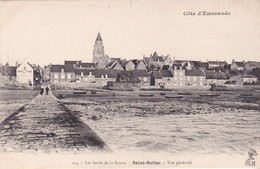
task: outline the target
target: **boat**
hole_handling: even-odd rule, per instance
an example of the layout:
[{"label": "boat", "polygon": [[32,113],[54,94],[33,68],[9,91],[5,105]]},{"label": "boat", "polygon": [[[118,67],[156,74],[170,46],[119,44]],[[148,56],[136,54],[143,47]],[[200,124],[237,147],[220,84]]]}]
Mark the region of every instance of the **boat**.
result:
[{"label": "boat", "polygon": [[253,96],[253,94],[247,93],[243,93],[245,94],[240,94],[240,96],[244,96],[248,97],[249,96]]},{"label": "boat", "polygon": [[165,98],[182,98],[184,96],[180,96],[176,95],[177,96],[165,96]]},{"label": "boat", "polygon": [[59,98],[64,98],[66,97],[62,94],[60,94],[56,97]]},{"label": "boat", "polygon": [[154,94],[139,94],[140,97],[150,97],[154,96]]},{"label": "boat", "polygon": [[205,97],[216,97],[222,95],[220,94],[201,94],[198,96]]},{"label": "boat", "polygon": [[192,95],[192,93],[188,92],[181,92],[177,94],[181,95]]},{"label": "boat", "polygon": [[160,95],[165,95],[167,93],[162,93],[161,91]]},{"label": "boat", "polygon": [[91,91],[91,94],[96,94],[98,92],[94,91]]},{"label": "boat", "polygon": [[87,92],[88,91],[83,91],[77,90],[79,91],[76,90],[72,92],[75,94],[86,94]]},{"label": "boat", "polygon": [[218,85],[212,84],[211,85],[210,91],[227,91],[228,90],[227,86],[222,85]]}]

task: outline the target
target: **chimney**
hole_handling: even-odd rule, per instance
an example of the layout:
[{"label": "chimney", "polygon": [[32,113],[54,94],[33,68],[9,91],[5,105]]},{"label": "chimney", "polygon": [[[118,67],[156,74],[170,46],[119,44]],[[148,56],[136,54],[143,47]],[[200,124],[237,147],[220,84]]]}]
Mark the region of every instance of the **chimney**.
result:
[{"label": "chimney", "polygon": [[177,70],[177,66],[174,66],[174,70]]}]

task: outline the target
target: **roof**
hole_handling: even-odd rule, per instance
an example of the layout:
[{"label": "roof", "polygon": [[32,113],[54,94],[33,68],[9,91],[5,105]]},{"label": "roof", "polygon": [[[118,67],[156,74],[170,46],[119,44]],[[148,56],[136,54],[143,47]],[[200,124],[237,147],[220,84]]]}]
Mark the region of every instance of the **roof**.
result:
[{"label": "roof", "polygon": [[93,68],[91,67],[95,68],[96,66],[96,64],[94,63],[80,63],[79,66],[81,66],[85,68]]},{"label": "roof", "polygon": [[162,79],[162,77],[159,71],[152,71],[152,73],[156,80],[157,79]]},{"label": "roof", "polygon": [[119,70],[111,69],[95,69],[94,71],[96,79],[97,78],[101,78],[102,74],[105,78],[106,73],[108,76],[108,78],[116,78],[118,73],[121,72]]},{"label": "roof", "polygon": [[99,31],[96,39],[96,41],[102,41],[102,39]]},{"label": "roof", "polygon": [[75,69],[75,75],[81,75],[82,71],[83,73],[83,75],[89,75],[91,71],[92,75],[96,74],[95,73],[94,70],[82,69]]},{"label": "roof", "polygon": [[145,70],[133,70],[133,77],[149,77],[149,75],[147,71]]},{"label": "roof", "polygon": [[245,63],[251,67],[260,67],[260,63],[256,61],[247,61],[249,62]]},{"label": "roof", "polygon": [[225,61],[208,61],[208,64],[220,65],[224,65],[228,63]]},{"label": "roof", "polygon": [[64,65],[75,65],[73,64],[77,65],[82,63],[82,61],[64,61]]},{"label": "roof", "polygon": [[239,67],[244,67],[246,65],[242,62],[235,62],[235,64]]},{"label": "roof", "polygon": [[198,69],[193,69],[195,70],[185,70],[185,76],[205,76],[204,72],[202,70]]},{"label": "roof", "polygon": [[149,57],[144,57],[143,60],[146,65],[149,61]]},{"label": "roof", "polygon": [[174,60],[173,63],[176,64],[182,64],[183,62],[187,62],[187,60]]},{"label": "roof", "polygon": [[219,72],[209,71],[205,71],[206,77],[206,79],[229,79],[229,75],[225,72]]},{"label": "roof", "polygon": [[172,75],[171,71],[167,70],[161,70],[160,72],[162,77],[173,77],[173,73]]},{"label": "roof", "polygon": [[50,72],[61,72],[62,69],[64,69],[64,72],[75,72],[74,68],[72,66],[62,65],[51,65],[50,70]]},{"label": "roof", "polygon": [[115,60],[119,62],[121,61],[121,58],[111,58],[112,61]]}]

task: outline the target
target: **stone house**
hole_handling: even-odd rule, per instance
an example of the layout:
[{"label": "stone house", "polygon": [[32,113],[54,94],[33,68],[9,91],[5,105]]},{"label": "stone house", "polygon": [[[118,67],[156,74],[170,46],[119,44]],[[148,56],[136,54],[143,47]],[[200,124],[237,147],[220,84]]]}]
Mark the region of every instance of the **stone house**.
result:
[{"label": "stone house", "polygon": [[215,71],[211,71],[207,70],[209,71],[205,71],[206,77],[206,84],[209,85],[213,84],[218,85],[224,85],[230,78],[228,74],[226,73],[228,72]]},{"label": "stone house", "polygon": [[94,70],[82,69],[75,69],[75,78],[76,82],[87,83],[94,83],[95,81],[95,75]]},{"label": "stone house", "polygon": [[15,85],[17,84],[16,77],[16,71],[17,67],[16,66],[2,65],[0,67],[0,87],[10,86],[11,85]]},{"label": "stone house", "polygon": [[207,61],[209,70],[211,68],[223,68],[227,65],[229,64],[225,61],[220,61],[216,60],[218,61]]},{"label": "stone house", "polygon": [[164,85],[163,81],[164,81],[159,71],[152,71],[150,75],[150,86],[153,86],[160,87]]},{"label": "stone house", "polygon": [[158,70],[162,69],[162,68],[164,65],[164,58],[162,56],[158,56],[156,52],[155,51],[153,55],[150,55],[150,57],[148,63],[148,68],[152,70]]},{"label": "stone house", "polygon": [[146,70],[147,68],[145,62],[142,60],[138,60],[136,59],[131,61],[135,64],[135,69],[138,70]]},{"label": "stone house", "polygon": [[[51,79],[49,79],[51,83],[70,82],[74,82],[76,81],[75,76],[75,70],[73,66],[67,65],[50,65],[49,72],[50,70],[49,74],[49,78]],[[46,73],[44,74],[48,74],[47,69],[47,72],[45,68]]]},{"label": "stone house", "polygon": [[140,70],[136,69],[134,70],[133,71],[133,76],[134,78],[138,78],[140,82],[140,85],[143,86],[149,86],[150,83],[149,78],[150,75],[149,74],[146,70]]},{"label": "stone house", "polygon": [[247,72],[253,71],[251,70],[255,68],[260,68],[260,62],[254,61],[249,61],[245,63],[244,70]]},{"label": "stone house", "polygon": [[168,69],[170,70],[172,74],[174,79],[173,84],[173,86],[181,86],[185,85],[185,71],[182,66],[172,66]]},{"label": "stone house", "polygon": [[127,71],[134,70],[135,68],[135,64],[131,61],[133,60],[130,60],[126,62],[123,66],[123,68]]},{"label": "stone house", "polygon": [[18,85],[33,86],[39,84],[41,79],[41,72],[40,68],[31,64],[27,62],[24,62],[17,67],[16,72],[16,78]]},{"label": "stone house", "polygon": [[206,76],[203,70],[199,69],[195,69],[193,70],[185,70],[185,85],[192,86],[203,86],[205,84]]},{"label": "stone house", "polygon": [[170,70],[161,70],[159,71],[161,75],[163,80],[163,84],[165,88],[172,88],[172,87],[174,83],[174,79],[173,75]]},{"label": "stone house", "polygon": [[231,70],[234,71],[236,70],[243,71],[245,67],[245,62],[244,61],[240,62],[236,61],[233,60],[231,64]]},{"label": "stone house", "polygon": [[103,86],[107,85],[108,82],[116,82],[116,80],[117,76],[120,71],[121,70],[107,69],[95,69],[94,71],[96,84],[99,86]]},{"label": "stone house", "polygon": [[116,60],[113,60],[111,61],[107,64],[105,68],[108,69],[120,70],[124,70],[124,69],[120,63]]}]

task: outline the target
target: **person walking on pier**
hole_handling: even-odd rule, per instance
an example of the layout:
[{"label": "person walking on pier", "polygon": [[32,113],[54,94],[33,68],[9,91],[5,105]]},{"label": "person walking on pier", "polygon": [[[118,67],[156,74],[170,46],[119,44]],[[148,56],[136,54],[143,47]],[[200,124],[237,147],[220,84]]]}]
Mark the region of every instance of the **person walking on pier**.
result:
[{"label": "person walking on pier", "polygon": [[43,95],[44,91],[44,89],[41,85],[40,92],[40,94]]},{"label": "person walking on pier", "polygon": [[46,89],[46,95],[48,95],[49,89],[48,85],[45,89]]}]

